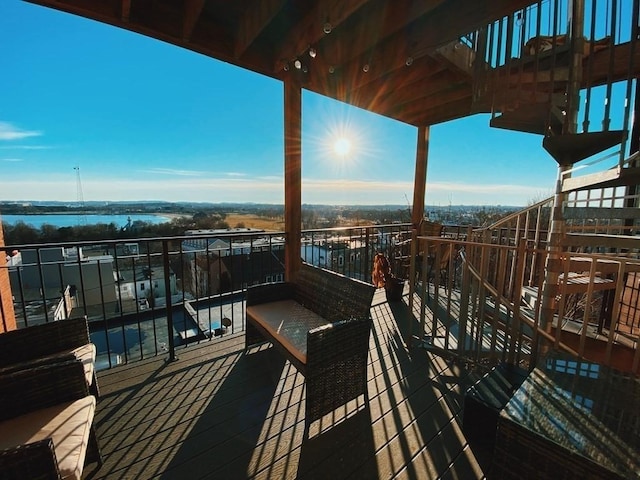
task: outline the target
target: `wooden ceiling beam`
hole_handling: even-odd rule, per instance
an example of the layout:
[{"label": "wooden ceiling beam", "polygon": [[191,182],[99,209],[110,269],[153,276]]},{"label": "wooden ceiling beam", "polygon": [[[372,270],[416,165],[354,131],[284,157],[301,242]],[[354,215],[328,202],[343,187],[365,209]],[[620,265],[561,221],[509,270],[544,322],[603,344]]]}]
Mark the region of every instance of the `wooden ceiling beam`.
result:
[{"label": "wooden ceiling beam", "polygon": [[286,0],[256,0],[246,7],[244,12],[240,19],[236,34],[236,38],[234,52],[234,57],[239,59],[251,45],[258,36],[280,11],[286,3]]},{"label": "wooden ceiling beam", "polygon": [[[398,33],[390,37],[371,50],[342,65],[332,65],[336,74],[344,78],[357,78],[358,83],[350,85],[351,89],[362,86],[404,66],[410,56],[413,61],[434,52],[436,48],[456,40],[461,36],[532,3],[532,0],[452,0],[442,4],[429,15],[424,16]],[[310,85],[326,81],[316,76],[327,74],[315,69],[309,79]],[[363,69],[367,70],[366,75],[359,74]],[[416,32],[413,36],[410,32]]]},{"label": "wooden ceiling beam", "polygon": [[122,0],[121,7],[120,17],[123,22],[128,23],[130,18],[131,2],[131,0]]},{"label": "wooden ceiling beam", "polygon": [[282,66],[283,62],[289,61],[302,53],[311,45],[317,44],[326,34],[323,29],[325,23],[330,23],[332,30],[337,27],[363,6],[372,0],[328,0],[316,2],[315,6],[298,22],[290,28],[273,55],[273,71],[277,72]]},{"label": "wooden ceiling beam", "polygon": [[462,88],[467,92],[471,92],[471,85],[465,82],[461,82],[459,76],[450,71],[443,70],[435,76],[421,80],[401,88],[397,88],[389,89],[388,94],[380,98],[375,106],[376,110],[389,111],[395,107],[414,103],[418,103],[433,96],[439,96],[447,92],[455,88]]},{"label": "wooden ceiling beam", "polygon": [[424,57],[414,63],[410,68],[406,67],[396,70],[374,81],[357,88],[347,91],[346,98],[362,96],[366,97],[371,96],[370,93],[383,92],[392,89],[405,89],[419,82],[428,81],[436,75],[445,70],[445,66],[441,63],[436,61],[430,57]]},{"label": "wooden ceiling beam", "polygon": [[391,116],[397,116],[412,118],[424,112],[465,99],[472,96],[472,90],[470,85],[452,85],[446,90],[442,90],[429,96],[422,98],[406,99],[405,103],[398,103],[386,111]]},{"label": "wooden ceiling beam", "polygon": [[336,66],[343,64],[371,50],[374,45],[395,34],[402,31],[408,25],[433,11],[446,0],[429,0],[417,2],[413,0],[396,0],[391,4],[387,2],[372,2],[365,6],[362,11],[357,13],[368,18],[367,22],[347,21],[339,31],[337,35],[327,35],[319,45],[319,53],[323,59]]},{"label": "wooden ceiling beam", "polygon": [[182,34],[182,39],[187,42],[190,41],[193,31],[199,19],[206,0],[190,0],[184,3],[184,10]]},{"label": "wooden ceiling beam", "polygon": [[416,126],[430,126],[468,116],[472,114],[472,97],[470,95],[448,104],[435,106],[429,110],[417,111],[411,116],[404,114],[400,116],[394,117],[403,122]]}]

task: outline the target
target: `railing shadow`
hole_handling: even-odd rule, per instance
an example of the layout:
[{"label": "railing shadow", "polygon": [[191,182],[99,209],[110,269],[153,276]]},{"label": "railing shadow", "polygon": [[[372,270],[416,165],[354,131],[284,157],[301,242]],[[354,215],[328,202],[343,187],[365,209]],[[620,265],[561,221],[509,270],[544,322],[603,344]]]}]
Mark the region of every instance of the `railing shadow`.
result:
[{"label": "railing shadow", "polygon": [[375,461],[370,460],[375,454],[375,449],[370,407],[366,403],[365,406],[357,409],[355,413],[320,434],[304,439],[301,446],[297,474],[296,478],[312,479],[343,478],[346,472],[350,472],[354,465],[363,464],[368,464],[367,477],[355,475],[360,478],[378,478]]},{"label": "railing shadow", "polygon": [[[247,354],[239,353],[232,367],[220,382],[207,404],[199,414],[191,429],[183,435],[179,448],[172,457],[160,478],[199,478],[217,471],[216,478],[245,478],[250,467],[251,457],[259,441],[260,435],[270,415],[271,406],[283,372],[284,359],[270,348]],[[224,457],[224,461],[220,461],[220,457]]]},{"label": "railing shadow", "polygon": [[[462,396],[476,377],[457,365],[454,358],[445,354],[435,355],[425,350],[423,345],[410,335],[419,332],[420,324],[419,318],[411,312],[408,305],[403,302],[389,302],[390,317],[395,320],[397,328],[389,343],[396,346],[393,352],[405,392],[404,400],[405,406],[400,405],[391,412],[393,420],[400,431],[418,431],[417,437],[422,439],[423,445],[412,446],[408,443],[402,447],[408,457],[403,475],[407,478],[425,478],[421,466],[440,473],[447,471],[449,475],[465,478],[472,474],[477,476],[479,468],[477,460],[468,447],[468,443],[461,432]],[[401,413],[405,408],[413,414],[410,422],[403,418]],[[411,344],[405,345],[401,340],[411,338]]]}]

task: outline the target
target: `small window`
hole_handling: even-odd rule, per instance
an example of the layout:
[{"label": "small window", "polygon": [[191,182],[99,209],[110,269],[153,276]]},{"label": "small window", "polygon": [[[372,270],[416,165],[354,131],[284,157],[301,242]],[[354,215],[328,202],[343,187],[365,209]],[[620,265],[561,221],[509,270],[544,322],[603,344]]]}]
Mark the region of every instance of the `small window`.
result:
[{"label": "small window", "polygon": [[340,255],[338,258],[338,264],[339,266],[343,266],[344,264],[344,256]]},{"label": "small window", "polygon": [[266,278],[266,282],[269,283],[273,281],[272,278],[272,276],[271,275],[267,275]]},{"label": "small window", "polygon": [[144,283],[141,283],[140,286],[140,291],[144,291],[145,290],[145,286]]}]

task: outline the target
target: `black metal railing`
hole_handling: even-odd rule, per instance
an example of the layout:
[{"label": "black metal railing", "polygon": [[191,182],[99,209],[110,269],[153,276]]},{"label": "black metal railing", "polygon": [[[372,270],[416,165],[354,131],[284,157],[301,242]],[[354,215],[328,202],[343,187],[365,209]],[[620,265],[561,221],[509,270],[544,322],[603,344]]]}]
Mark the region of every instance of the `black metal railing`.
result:
[{"label": "black metal railing", "polygon": [[[10,281],[17,328],[83,315],[89,319],[91,337],[98,349],[98,369],[165,354],[174,360],[177,349],[244,330],[244,291],[252,284],[284,280],[284,233],[233,229],[228,231],[198,231],[191,235],[172,237],[3,246],[9,260],[6,267]],[[303,261],[369,282],[373,257],[379,250],[392,257],[399,244],[410,236],[410,224],[394,224],[303,231],[301,254]]]}]

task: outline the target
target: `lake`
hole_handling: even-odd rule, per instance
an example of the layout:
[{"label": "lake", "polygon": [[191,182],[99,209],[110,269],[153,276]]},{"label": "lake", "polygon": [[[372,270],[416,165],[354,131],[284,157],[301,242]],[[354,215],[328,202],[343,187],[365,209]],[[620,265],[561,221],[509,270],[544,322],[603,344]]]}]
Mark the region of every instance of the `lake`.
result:
[{"label": "lake", "polygon": [[0,215],[2,222],[13,225],[20,221],[30,225],[36,228],[40,228],[44,224],[52,225],[58,228],[84,225],[107,224],[114,223],[119,227],[123,227],[127,224],[129,216],[132,222],[137,221],[142,221],[156,224],[168,222],[170,218],[158,215],[141,214],[107,215],[89,214],[85,215],[63,214],[38,214],[34,215]]}]

